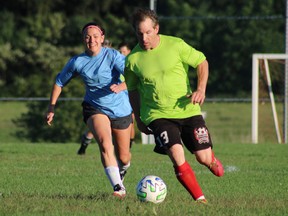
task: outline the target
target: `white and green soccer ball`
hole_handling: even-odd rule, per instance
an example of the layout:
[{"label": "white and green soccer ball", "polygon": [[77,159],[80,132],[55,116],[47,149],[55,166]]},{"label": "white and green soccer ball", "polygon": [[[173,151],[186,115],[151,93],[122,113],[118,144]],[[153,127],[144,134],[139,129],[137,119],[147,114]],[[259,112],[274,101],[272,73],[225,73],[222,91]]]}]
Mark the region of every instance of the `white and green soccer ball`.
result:
[{"label": "white and green soccer ball", "polygon": [[136,191],[137,196],[140,201],[145,202],[160,203],[164,201],[167,194],[167,187],[165,183],[160,177],[152,175],[147,175],[149,176],[146,176],[140,180],[137,186]]}]

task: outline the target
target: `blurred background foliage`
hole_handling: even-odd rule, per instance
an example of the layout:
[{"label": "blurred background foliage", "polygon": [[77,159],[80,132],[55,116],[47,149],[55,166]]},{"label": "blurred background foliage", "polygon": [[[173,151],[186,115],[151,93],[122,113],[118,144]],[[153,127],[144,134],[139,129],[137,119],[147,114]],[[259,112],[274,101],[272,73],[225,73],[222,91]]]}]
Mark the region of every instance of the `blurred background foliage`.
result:
[{"label": "blurred background foliage", "polygon": [[[117,49],[120,42],[125,41],[133,47],[137,43],[130,22],[130,17],[136,7],[149,7],[150,0],[84,0],[44,0],[19,0],[7,1],[1,0],[0,17],[0,97],[37,97],[48,98],[56,76],[71,56],[75,55],[83,51],[81,36],[81,27],[89,21],[96,21],[106,29],[106,36],[112,43],[113,47]],[[160,19],[160,33],[177,36],[182,38],[197,49],[203,51],[207,57],[210,67],[210,75],[207,90],[207,97],[211,98],[228,97],[251,97],[251,83],[252,53],[283,53],[285,49],[285,1],[263,0],[244,1],[240,0],[205,1],[197,0],[157,0],[156,11]],[[36,141],[74,141],[78,139],[85,126],[82,122],[81,102],[58,102],[56,116],[53,128],[48,129],[43,120],[48,103],[31,101],[28,105],[28,112],[15,120],[21,129],[16,133],[21,137]],[[63,89],[62,98],[68,98],[83,97],[84,87],[80,80],[76,79]],[[195,71],[191,68],[191,77],[192,88],[196,85],[195,76]],[[284,89],[280,84],[278,94],[280,98],[283,93]],[[276,75],[274,81],[278,86],[279,81]]]}]

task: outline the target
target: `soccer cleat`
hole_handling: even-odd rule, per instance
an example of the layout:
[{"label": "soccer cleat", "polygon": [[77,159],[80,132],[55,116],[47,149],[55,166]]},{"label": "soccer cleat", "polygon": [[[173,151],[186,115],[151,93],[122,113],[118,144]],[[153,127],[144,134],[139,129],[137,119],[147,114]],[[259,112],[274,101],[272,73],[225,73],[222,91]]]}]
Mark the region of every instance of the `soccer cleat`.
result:
[{"label": "soccer cleat", "polygon": [[124,170],[119,172],[120,174],[121,181],[124,182],[124,179],[127,172],[128,171]]},{"label": "soccer cleat", "polygon": [[135,144],[135,143],[134,139],[130,139],[130,149],[131,149],[133,144]]},{"label": "soccer cleat", "polygon": [[212,151],[212,161],[210,165],[208,167],[211,172],[215,175],[219,177],[223,176],[224,174],[224,169],[220,161],[214,157],[214,153]]},{"label": "soccer cleat", "polygon": [[84,155],[86,153],[86,149],[91,141],[91,139],[86,138],[85,134],[83,134],[81,140],[81,145],[77,153],[79,155]]},{"label": "soccer cleat", "polygon": [[126,191],[124,187],[122,187],[118,184],[114,186],[114,191],[113,196],[118,197],[122,199],[126,196]]},{"label": "soccer cleat", "polygon": [[203,204],[208,205],[208,201],[205,199],[200,199],[196,200],[196,203],[201,204]]},{"label": "soccer cleat", "polygon": [[84,145],[82,143],[77,153],[79,155],[84,155],[86,153],[86,149],[88,145]]}]

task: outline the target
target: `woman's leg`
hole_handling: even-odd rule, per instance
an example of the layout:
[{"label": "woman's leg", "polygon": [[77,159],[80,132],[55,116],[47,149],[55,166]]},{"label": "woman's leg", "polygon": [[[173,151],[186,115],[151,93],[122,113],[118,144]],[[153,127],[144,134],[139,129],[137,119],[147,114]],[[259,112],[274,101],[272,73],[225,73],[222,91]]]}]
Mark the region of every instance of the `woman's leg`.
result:
[{"label": "woman's leg", "polygon": [[132,124],[130,124],[130,125],[128,128],[124,129],[112,129],[113,134],[115,143],[115,150],[117,157],[119,169],[122,181],[128,169],[129,168],[131,159],[130,146],[130,136]]},{"label": "woman's leg", "polygon": [[104,167],[113,166],[117,166],[117,163],[114,152],[114,147],[112,141],[110,122],[109,118],[106,115],[102,114],[97,114],[93,115],[88,119],[87,124],[90,130],[93,134],[96,140],[99,145],[99,147],[101,155],[101,160]]},{"label": "woman's leg", "polygon": [[114,146],[112,141],[112,137],[111,124],[109,119],[106,115],[102,114],[95,114],[88,119],[87,124],[90,130],[93,134],[99,146],[100,151],[101,155],[101,160],[107,176],[114,190],[113,196],[125,197],[126,193],[125,188],[120,177],[119,170],[114,150]]}]

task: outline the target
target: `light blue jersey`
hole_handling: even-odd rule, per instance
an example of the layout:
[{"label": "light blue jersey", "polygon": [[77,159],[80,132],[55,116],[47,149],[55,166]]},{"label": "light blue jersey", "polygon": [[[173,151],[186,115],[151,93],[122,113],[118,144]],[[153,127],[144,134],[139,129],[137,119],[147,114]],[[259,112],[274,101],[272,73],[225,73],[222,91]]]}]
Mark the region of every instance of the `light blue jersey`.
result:
[{"label": "light blue jersey", "polygon": [[100,53],[96,56],[90,56],[85,53],[72,57],[68,62],[60,73],[56,76],[56,85],[63,87],[74,77],[80,75],[85,84],[86,90],[84,100],[95,108],[103,112],[111,118],[123,117],[131,114],[132,110],[130,104],[127,89],[116,94],[109,89],[112,84],[121,84],[120,75],[124,73],[125,56],[121,54],[116,50],[110,48],[102,47]]}]

